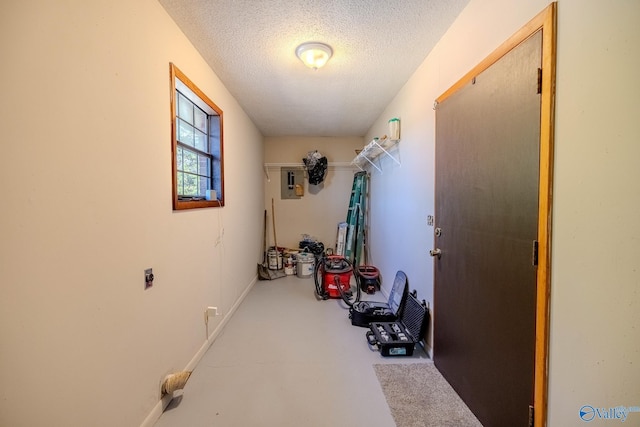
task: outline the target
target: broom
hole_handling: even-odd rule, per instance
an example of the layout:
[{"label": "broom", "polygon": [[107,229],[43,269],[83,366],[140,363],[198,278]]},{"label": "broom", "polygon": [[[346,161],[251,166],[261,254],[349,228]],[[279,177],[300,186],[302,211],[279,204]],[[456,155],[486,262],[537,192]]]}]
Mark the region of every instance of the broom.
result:
[{"label": "broom", "polygon": [[[286,275],[282,269],[273,270],[268,268],[266,264],[267,242],[267,212],[265,209],[264,220],[264,244],[263,263],[258,265],[258,275],[260,280],[273,280],[279,278],[286,277]],[[274,243],[276,250],[276,268],[277,266],[277,259],[278,255],[277,250],[278,250],[276,233],[275,220],[275,214],[274,201],[272,197],[272,213],[274,237]]]},{"label": "broom", "polygon": [[263,236],[263,257],[262,264],[258,263],[258,278],[261,280],[273,280],[269,273],[270,271],[267,267],[266,252],[267,254],[267,241],[266,243],[267,235],[267,210],[265,209],[264,213]]}]

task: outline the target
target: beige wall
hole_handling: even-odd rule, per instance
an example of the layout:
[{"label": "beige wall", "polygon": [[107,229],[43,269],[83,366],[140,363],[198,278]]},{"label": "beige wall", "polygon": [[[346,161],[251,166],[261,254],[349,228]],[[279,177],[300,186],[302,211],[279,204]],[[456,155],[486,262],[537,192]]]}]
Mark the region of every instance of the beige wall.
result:
[{"label": "beige wall", "polygon": [[[555,194],[553,211],[550,388],[550,418],[556,426],[568,425],[576,410],[584,405],[605,408],[616,406],[640,406],[640,223],[640,169],[637,164],[640,157],[640,104],[640,82],[637,77],[640,66],[640,30],[640,2],[633,0],[610,2],[563,0],[559,5],[558,63]],[[629,414],[626,424],[640,424],[640,413]],[[594,420],[593,425],[610,425],[611,421]]]},{"label": "beige wall", "polygon": [[[556,135],[552,251],[550,373],[548,426],[553,427],[579,426],[585,424],[578,416],[583,404],[606,409],[617,406],[640,406],[640,269],[640,224],[637,219],[640,211],[640,173],[636,163],[640,155],[640,128],[638,124],[640,87],[636,72],[640,67],[639,44],[640,3],[634,0],[607,2],[592,0],[560,0],[558,13]],[[429,300],[433,300],[433,268],[427,253],[433,242],[433,229],[426,226],[426,216],[433,213],[434,100],[546,6],[548,1],[472,0],[444,37],[368,132],[367,138],[386,132],[386,121],[395,115],[402,119],[401,168],[389,163],[383,177],[372,179],[372,200],[385,199],[372,207],[370,242],[383,274],[389,275],[398,268],[405,269],[413,288]],[[595,419],[590,425],[610,425],[619,421]],[[640,413],[631,413],[626,423],[640,423]]]},{"label": "beige wall", "polygon": [[[210,319],[209,331],[215,330],[254,281],[260,248],[263,203],[262,136],[156,0],[59,1],[4,2],[0,6],[0,49],[2,53],[0,121],[3,131],[0,165],[2,205],[0,212],[0,426],[136,426],[159,409],[160,382],[166,373],[186,368],[206,343],[203,315],[206,306],[217,306],[225,316]],[[226,208],[172,212],[169,101],[169,64],[171,60],[224,110]],[[152,267],[156,276],[154,288],[143,290],[143,270]]]},{"label": "beige wall", "polygon": [[[346,220],[354,174],[358,169],[350,165],[355,155],[355,150],[363,147],[363,139],[359,137],[341,138],[319,137],[266,137],[265,142],[265,158],[269,180],[265,179],[265,207],[268,213],[268,237],[269,245],[273,245],[273,234],[271,210],[271,200],[274,200],[278,246],[297,248],[303,234],[312,236],[324,244],[326,248],[335,246],[337,224]],[[306,176],[304,184],[305,188],[304,196],[299,199],[281,199],[280,180],[280,170],[283,164],[289,167],[303,164],[302,159],[306,157],[307,153],[315,150],[328,158],[329,166],[325,180],[319,185],[310,185]]]}]

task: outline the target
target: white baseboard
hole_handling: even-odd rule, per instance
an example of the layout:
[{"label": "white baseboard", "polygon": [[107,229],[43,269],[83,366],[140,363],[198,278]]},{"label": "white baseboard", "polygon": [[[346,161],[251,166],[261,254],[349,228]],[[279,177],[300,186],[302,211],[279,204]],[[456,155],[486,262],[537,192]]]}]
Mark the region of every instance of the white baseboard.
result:
[{"label": "white baseboard", "polygon": [[[193,371],[206,352],[210,347],[233,315],[239,306],[246,297],[257,281],[258,277],[256,275],[245,291],[241,295],[226,315],[224,315],[222,320],[220,323],[214,330],[186,366],[184,370],[187,371]],[[139,427],[153,427],[173,398],[171,395],[167,395],[157,402],[157,403]]]}]

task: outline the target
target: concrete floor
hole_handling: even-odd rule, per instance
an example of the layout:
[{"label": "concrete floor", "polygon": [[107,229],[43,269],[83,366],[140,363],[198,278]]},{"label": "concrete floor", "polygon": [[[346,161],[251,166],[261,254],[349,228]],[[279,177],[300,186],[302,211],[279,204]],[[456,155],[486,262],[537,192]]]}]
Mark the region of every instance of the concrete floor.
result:
[{"label": "concrete floor", "polygon": [[[181,395],[175,398],[155,425],[159,427],[197,427],[201,426],[242,427],[266,426],[289,427],[311,426],[316,427],[396,427],[373,369],[374,364],[432,362],[418,344],[412,357],[386,358],[368,348],[365,336],[367,329],[351,325],[346,306],[341,300],[318,301],[315,297],[313,279],[288,276],[272,281],[258,281],[197,366]],[[381,292],[366,298],[381,301],[387,300]]]}]

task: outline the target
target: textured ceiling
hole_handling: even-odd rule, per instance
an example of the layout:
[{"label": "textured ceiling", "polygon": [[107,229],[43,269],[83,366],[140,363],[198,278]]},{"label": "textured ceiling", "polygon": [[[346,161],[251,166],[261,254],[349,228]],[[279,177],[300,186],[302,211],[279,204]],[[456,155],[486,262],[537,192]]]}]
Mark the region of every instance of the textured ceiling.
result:
[{"label": "textured ceiling", "polygon": [[[194,45],[265,136],[363,136],[375,120],[425,58],[469,0],[158,0]],[[315,71],[304,66],[295,55],[296,46],[306,41],[320,41],[332,46],[334,54],[325,67]]]}]

